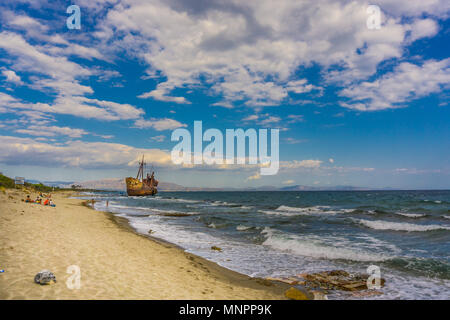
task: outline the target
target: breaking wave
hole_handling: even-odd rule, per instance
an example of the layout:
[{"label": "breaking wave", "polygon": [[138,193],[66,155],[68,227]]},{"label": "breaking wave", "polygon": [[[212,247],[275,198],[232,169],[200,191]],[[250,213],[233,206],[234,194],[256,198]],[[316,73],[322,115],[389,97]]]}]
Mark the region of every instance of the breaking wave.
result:
[{"label": "breaking wave", "polygon": [[450,230],[450,227],[445,226],[441,225],[425,225],[406,223],[392,222],[377,220],[373,221],[369,220],[359,219],[358,222],[363,225],[372,229],[381,230],[403,231],[412,232],[421,232],[439,230]]}]

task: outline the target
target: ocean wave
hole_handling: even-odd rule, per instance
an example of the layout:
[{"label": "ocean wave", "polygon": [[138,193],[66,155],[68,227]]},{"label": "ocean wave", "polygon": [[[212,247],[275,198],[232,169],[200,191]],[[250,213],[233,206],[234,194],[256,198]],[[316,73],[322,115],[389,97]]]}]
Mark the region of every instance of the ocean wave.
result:
[{"label": "ocean wave", "polygon": [[441,217],[448,219],[450,219],[450,216],[446,215],[444,215]]},{"label": "ocean wave", "polygon": [[337,260],[366,261],[384,261],[390,259],[391,257],[381,254],[367,252],[362,250],[339,247],[325,244],[313,239],[305,239],[297,238],[294,236],[286,237],[286,235],[281,235],[272,229],[266,227],[261,233],[265,234],[268,238],[261,244],[263,245],[278,250],[294,254],[313,258]]},{"label": "ocean wave", "polygon": [[157,213],[158,215],[169,216],[175,216],[179,217],[184,216],[190,216],[200,214],[197,212],[185,212],[173,210],[165,210],[153,208],[149,209],[153,212]]},{"label": "ocean wave", "polygon": [[301,208],[297,207],[292,207],[281,205],[277,209],[273,210],[259,210],[259,212],[272,215],[292,216],[301,215],[312,215],[323,214],[334,215],[340,211],[332,210],[327,206],[321,206],[305,207]]},{"label": "ocean wave", "polygon": [[450,227],[445,226],[441,225],[423,225],[407,223],[397,222],[393,222],[377,220],[371,221],[372,220],[359,219],[358,222],[363,225],[372,229],[381,230],[403,231],[412,232],[421,232],[439,230],[450,230]]},{"label": "ocean wave", "polygon": [[281,205],[275,210],[279,211],[296,212],[317,212],[325,209],[329,209],[331,207],[327,206],[317,206],[298,208],[300,207],[288,207],[290,206]]},{"label": "ocean wave", "polygon": [[174,202],[185,203],[200,203],[204,201],[194,200],[187,199],[175,198],[164,198],[160,197],[162,198],[156,198],[156,199],[164,201]]},{"label": "ocean wave", "polygon": [[239,225],[236,227],[237,232],[238,231],[244,231],[248,230],[252,228],[251,226]]},{"label": "ocean wave", "polygon": [[427,216],[426,214],[416,214],[410,213],[396,212],[397,215],[399,215],[410,218],[419,218]]}]

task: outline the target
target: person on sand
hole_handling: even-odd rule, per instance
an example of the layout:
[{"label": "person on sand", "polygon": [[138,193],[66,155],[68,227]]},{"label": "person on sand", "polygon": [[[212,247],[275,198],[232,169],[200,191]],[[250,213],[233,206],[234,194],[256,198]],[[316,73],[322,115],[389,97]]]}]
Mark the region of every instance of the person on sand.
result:
[{"label": "person on sand", "polygon": [[50,198],[49,202],[49,206],[54,207],[56,206]]},{"label": "person on sand", "polygon": [[31,200],[30,195],[27,195],[25,202],[28,203],[32,203],[35,201]]},{"label": "person on sand", "polygon": [[49,205],[49,199],[48,198],[44,200],[43,205]]},{"label": "person on sand", "polygon": [[42,202],[41,198],[38,197],[40,196],[38,196],[35,201],[35,203],[40,204],[41,204],[41,200]]}]

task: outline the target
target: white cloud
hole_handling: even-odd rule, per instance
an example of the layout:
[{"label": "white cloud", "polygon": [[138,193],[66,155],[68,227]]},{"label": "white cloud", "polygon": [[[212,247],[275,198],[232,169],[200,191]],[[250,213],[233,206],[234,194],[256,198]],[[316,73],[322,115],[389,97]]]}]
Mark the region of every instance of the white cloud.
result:
[{"label": "white cloud", "polygon": [[299,79],[301,80],[289,81],[286,85],[286,90],[289,91],[299,94],[309,92],[313,90],[320,90],[320,92],[322,88],[314,86],[315,85],[309,84],[308,84],[306,79]]},{"label": "white cloud", "polygon": [[172,119],[167,118],[161,119],[150,118],[149,120],[141,119],[136,120],[135,123],[135,127],[140,128],[152,128],[158,131],[171,130],[182,127],[187,127],[187,125],[179,122],[179,121]]},{"label": "white cloud", "polygon": [[311,160],[304,160],[298,161],[300,160],[286,161],[282,161],[280,167],[282,168],[289,169],[308,168],[319,168],[323,162],[324,161],[319,160],[315,160],[309,159]]},{"label": "white cloud", "polygon": [[138,96],[138,98],[142,98],[143,99],[152,97],[156,100],[168,102],[172,102],[180,104],[191,104],[188,100],[183,97],[178,97],[169,95],[171,87],[167,86],[167,83],[162,83],[164,84],[159,84],[156,89],[149,92],[144,93]]},{"label": "white cloud", "polygon": [[297,144],[306,142],[309,140],[303,139],[297,139],[290,137],[288,137],[284,139],[285,142],[289,144]]},{"label": "white cloud", "polygon": [[246,178],[246,181],[258,180],[261,179],[261,175],[260,175],[259,171],[253,175]]},{"label": "white cloud", "polygon": [[438,33],[439,27],[436,21],[435,21],[431,19],[419,19],[414,22],[411,26],[411,30],[410,41],[414,41],[421,38],[430,37],[434,36]]},{"label": "white cloud", "polygon": [[450,81],[450,58],[438,61],[432,60],[426,61],[421,65],[404,62],[397,66],[393,72],[386,74],[379,79],[371,82],[363,82],[342,90],[340,96],[351,98],[351,102],[340,104],[344,107],[361,111],[372,111],[385,109],[402,107],[406,101],[421,98],[433,93],[440,92],[443,88],[448,88]]},{"label": "white cloud", "polygon": [[154,89],[140,96],[178,103],[188,103],[184,97],[175,97],[170,94],[172,90],[193,85],[211,85],[211,92],[223,96],[224,101],[214,104],[229,107],[240,101],[250,106],[260,107],[271,105],[278,105],[288,97],[288,92],[306,93],[318,88],[304,80],[292,79],[299,66],[309,67],[314,62],[327,69],[338,64],[342,69],[338,72],[331,72],[325,77],[330,81],[345,84],[358,79],[364,79],[374,74],[379,63],[385,60],[400,57],[407,42],[405,38],[408,31],[417,29],[421,24],[428,27],[426,32],[413,31],[412,37],[417,38],[432,35],[431,19],[424,22],[415,21],[413,27],[401,21],[402,16],[418,17],[423,13],[436,13],[436,8],[445,2],[434,0],[430,3],[423,1],[412,4],[401,1],[403,7],[384,0],[381,6],[384,12],[382,29],[376,31],[367,29],[367,1],[276,1],[241,2],[237,1],[222,2],[213,0],[197,5],[190,1],[157,1],[125,0],[111,9],[96,36],[119,50],[126,49],[134,56],[138,56],[147,64],[149,73],[154,76],[157,71],[167,80]]},{"label": "white cloud", "polygon": [[157,142],[161,142],[165,141],[166,137],[167,136],[161,135],[157,135],[159,136],[155,136],[151,137],[151,140],[153,140]]},{"label": "white cloud", "polygon": [[75,129],[68,127],[49,126],[41,125],[32,125],[24,129],[18,129],[14,132],[25,134],[36,136],[46,137],[63,136],[67,136],[73,138],[79,138],[89,133],[82,129]]},{"label": "white cloud", "polygon": [[3,68],[2,70],[2,74],[5,78],[6,76],[6,81],[14,83],[18,85],[22,85],[23,83],[20,77],[12,70],[8,70]]},{"label": "white cloud", "polygon": [[87,169],[91,168],[104,169],[112,168],[135,167],[142,154],[145,154],[145,158],[147,162],[159,166],[172,166],[170,153],[157,149],[143,149],[115,143],[97,142],[70,141],[63,144],[46,143],[30,138],[22,138],[6,136],[0,136],[0,144],[2,148],[0,155],[0,163],[16,165],[30,165],[54,167],[56,166],[69,167],[77,167]]}]

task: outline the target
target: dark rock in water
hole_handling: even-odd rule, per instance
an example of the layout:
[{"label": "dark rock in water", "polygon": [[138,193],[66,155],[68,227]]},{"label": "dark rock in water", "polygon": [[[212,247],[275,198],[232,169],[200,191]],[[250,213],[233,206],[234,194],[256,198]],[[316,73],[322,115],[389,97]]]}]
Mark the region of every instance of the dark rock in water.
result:
[{"label": "dark rock in water", "polygon": [[285,295],[288,299],[297,300],[310,300],[306,294],[298,289],[293,287],[292,287],[285,291]]},{"label": "dark rock in water", "polygon": [[[367,280],[370,275],[364,274],[351,274],[343,270],[334,270],[330,271],[326,271],[317,273],[305,274],[297,275],[305,279],[305,286],[309,288],[317,288],[325,290],[334,290],[355,291],[364,290],[368,289],[367,284]],[[385,279],[380,279],[381,286],[383,286],[385,282]]]},{"label": "dark rock in water", "polygon": [[211,249],[211,250],[215,250],[220,252],[223,250],[221,248],[216,246],[212,246]]},{"label": "dark rock in water", "polygon": [[34,282],[41,285],[50,284],[52,280],[53,281],[56,283],[56,278],[54,274],[48,270],[43,270],[36,274],[36,275],[34,279]]},{"label": "dark rock in water", "polygon": [[192,214],[182,213],[161,213],[160,215],[164,216],[175,217],[184,217],[189,216]]},{"label": "dark rock in water", "polygon": [[149,229],[148,232],[149,234],[153,234],[155,232],[151,229]]}]

